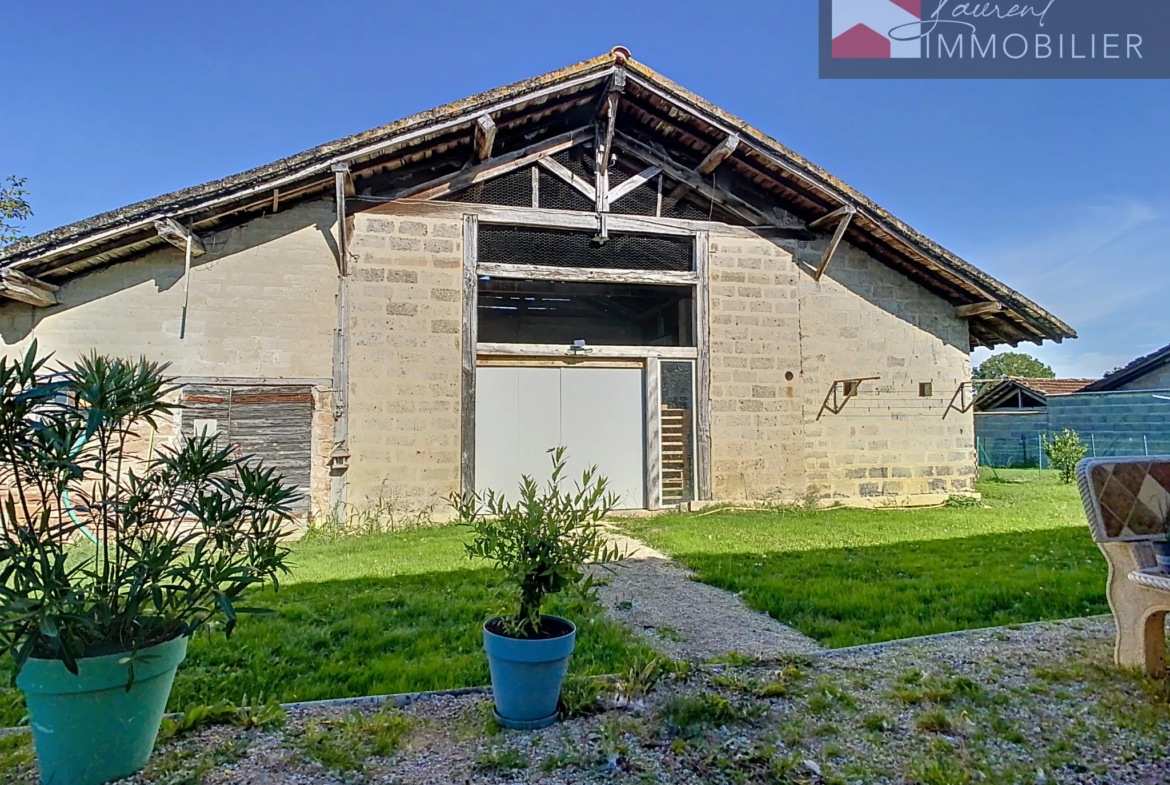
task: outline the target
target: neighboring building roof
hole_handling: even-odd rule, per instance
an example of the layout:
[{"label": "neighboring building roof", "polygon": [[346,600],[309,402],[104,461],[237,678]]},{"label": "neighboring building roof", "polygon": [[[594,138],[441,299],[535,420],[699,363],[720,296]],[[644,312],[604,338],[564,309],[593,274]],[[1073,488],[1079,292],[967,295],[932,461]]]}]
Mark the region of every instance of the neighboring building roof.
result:
[{"label": "neighboring building roof", "polygon": [[1071,394],[1082,390],[1097,380],[1093,379],[1059,379],[1037,378],[1013,378],[1013,380],[1030,389],[1046,395]]},{"label": "neighboring building roof", "polygon": [[[162,245],[153,221],[171,217],[198,232],[211,232],[241,223],[280,206],[333,193],[333,164],[349,165],[356,194],[391,194],[465,167],[474,148],[476,120],[488,112],[498,129],[493,156],[513,152],[539,141],[595,124],[600,105],[621,73],[626,78],[617,106],[617,128],[622,134],[689,171],[734,134],[741,142],[722,165],[737,199],[766,215],[778,204],[807,224],[849,205],[856,209],[846,240],[956,306],[976,306],[968,319],[971,347],[1072,338],[1077,333],[1052,314],[918,232],[846,184],[759,131],[662,76],[615,47],[613,52],[545,75],[489,91],[226,178],[154,198],[43,233],[0,249],[0,266],[57,282],[87,269],[124,260]],[[999,310],[984,308],[983,303],[999,304]]]},{"label": "neighboring building roof", "polygon": [[1084,388],[1084,392],[1102,392],[1116,390],[1170,363],[1170,344],[1144,357],[1138,358],[1122,368],[1105,375],[1105,377]]},{"label": "neighboring building roof", "polygon": [[986,411],[995,409],[1015,398],[1017,391],[1022,391],[1030,398],[1035,400],[1042,406],[1046,405],[1046,398],[1050,395],[1060,395],[1080,392],[1097,380],[1089,379],[1061,379],[1010,377],[983,388],[976,396],[975,407],[977,411]]}]

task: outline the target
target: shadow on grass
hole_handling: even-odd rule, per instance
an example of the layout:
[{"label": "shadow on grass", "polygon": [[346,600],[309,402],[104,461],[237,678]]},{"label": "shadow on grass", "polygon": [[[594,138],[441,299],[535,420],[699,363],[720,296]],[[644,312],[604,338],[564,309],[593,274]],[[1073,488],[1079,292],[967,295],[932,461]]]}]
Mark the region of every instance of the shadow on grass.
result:
[{"label": "shadow on grass", "polygon": [[[509,596],[500,586],[499,576],[488,569],[465,569],[387,578],[364,578],[289,585],[276,593],[268,590],[252,595],[248,604],[274,609],[272,614],[243,617],[229,642],[219,628],[200,632],[191,640],[187,659],[180,667],[168,707],[172,711],[226,699],[233,701],[273,698],[286,702],[486,685],[490,679],[482,647],[482,622],[508,607]],[[648,656],[649,650],[621,627],[603,618],[599,607],[558,597],[549,610],[573,619],[578,625],[578,640],[571,667],[574,672],[586,674],[612,673],[627,667],[635,659]],[[0,693],[0,726],[14,726],[24,715],[23,700],[9,684],[10,672],[5,665]]]},{"label": "shadow on grass", "polygon": [[677,555],[705,582],[740,594],[746,603],[832,648],[974,628],[1085,616],[1109,612],[1105,594],[1106,564],[1084,525],[1043,531],[988,535],[877,546],[774,553],[723,554],[681,553]]}]

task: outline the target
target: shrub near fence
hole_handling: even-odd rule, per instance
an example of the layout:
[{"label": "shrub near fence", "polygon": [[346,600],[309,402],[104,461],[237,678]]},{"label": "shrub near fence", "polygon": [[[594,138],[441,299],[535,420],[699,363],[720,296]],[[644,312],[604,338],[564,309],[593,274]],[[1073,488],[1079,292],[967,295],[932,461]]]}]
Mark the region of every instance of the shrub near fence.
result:
[{"label": "shrub near fence", "polygon": [[[997,468],[1052,468],[1043,448],[1045,441],[1051,442],[1057,432],[1045,432],[1038,434],[1008,438],[976,437],[976,444],[979,465]],[[1126,434],[1082,432],[1079,436],[1089,448],[1088,457],[1104,457],[1158,455],[1170,455],[1170,434]]]}]

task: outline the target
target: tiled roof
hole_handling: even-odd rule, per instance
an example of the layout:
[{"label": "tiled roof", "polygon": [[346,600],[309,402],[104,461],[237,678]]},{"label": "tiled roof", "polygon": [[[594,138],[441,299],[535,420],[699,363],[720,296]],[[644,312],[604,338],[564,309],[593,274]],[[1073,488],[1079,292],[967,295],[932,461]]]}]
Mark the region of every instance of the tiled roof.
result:
[{"label": "tiled roof", "polygon": [[1012,380],[1018,382],[1028,388],[1047,395],[1069,394],[1078,392],[1098,380],[1092,379],[1059,379],[1037,378],[1022,378],[1012,377]]}]

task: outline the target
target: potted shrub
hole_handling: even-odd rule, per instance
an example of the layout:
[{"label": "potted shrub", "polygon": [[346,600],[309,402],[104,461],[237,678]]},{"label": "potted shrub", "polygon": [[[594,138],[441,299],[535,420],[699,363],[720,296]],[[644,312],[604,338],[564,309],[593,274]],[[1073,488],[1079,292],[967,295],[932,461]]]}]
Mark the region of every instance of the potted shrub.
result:
[{"label": "potted shrub", "polygon": [[164,364],[91,356],[52,372],[33,344],[22,360],[0,360],[0,650],[15,657],[15,682],[25,695],[42,782],[95,785],[132,774],[147,763],[177,668],[184,658],[188,636],[219,615],[229,636],[239,614],[255,610],[235,604],[247,589],[277,579],[289,552],[282,544],[294,490],[275,472],[234,456],[234,448],[218,446],[213,436],[197,435],[172,449],[153,444],[150,428],[171,408]]},{"label": "potted shrub", "polygon": [[497,718],[506,727],[522,729],[542,728],[555,722],[558,697],[575,641],[576,628],[570,621],[541,613],[546,596],[572,589],[587,597],[594,595],[593,578],[586,573],[587,563],[606,564],[619,558],[618,550],[607,538],[600,521],[616,505],[616,497],[607,491],[607,480],[597,474],[596,467],[587,469],[571,491],[561,488],[566,463],[564,447],[553,451],[551,477],[542,489],[527,475],[520,482],[518,501],[514,504],[493,490],[464,499],[452,499],[462,523],[471,528],[471,540],[466,546],[469,556],[490,561],[517,589],[516,613],[489,619],[483,626],[484,645],[488,658]]}]

